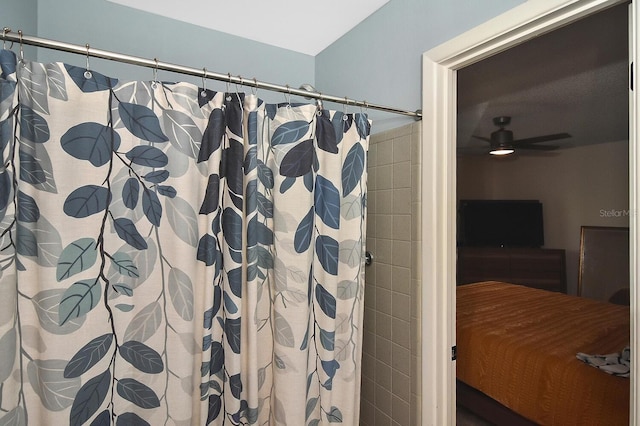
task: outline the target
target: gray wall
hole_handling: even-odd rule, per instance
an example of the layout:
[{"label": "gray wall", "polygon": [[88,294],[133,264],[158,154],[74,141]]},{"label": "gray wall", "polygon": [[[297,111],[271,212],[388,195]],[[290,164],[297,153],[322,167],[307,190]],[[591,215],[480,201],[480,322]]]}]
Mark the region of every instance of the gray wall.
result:
[{"label": "gray wall", "polygon": [[[351,98],[413,111],[421,107],[421,55],[432,48],[524,2],[520,0],[392,0],[362,23],[316,56],[316,89],[338,96],[347,95]],[[374,121],[372,132],[377,132],[409,123],[414,119],[373,110],[368,113]]]},{"label": "gray wall", "polygon": [[[184,65],[200,69],[204,67],[211,71],[270,82],[298,87],[304,83],[315,83],[315,57],[271,46],[126,7],[103,0],[0,0],[0,24],[16,30],[21,29],[27,34],[83,45],[88,43],[93,47],[152,59],[156,56],[160,61]],[[154,72],[150,69],[91,58],[91,67],[95,70],[114,77],[126,80],[140,79],[151,80]],[[84,66],[84,57],[46,49],[39,49],[37,58],[39,62],[61,61]],[[160,71],[158,79],[170,81],[189,81],[201,85],[201,78],[184,76]],[[258,96],[269,101],[284,102],[283,94],[263,90],[258,92]],[[226,83],[207,81],[207,87],[216,90],[226,90]],[[225,19],[213,15],[210,19]],[[26,55],[28,59],[35,60],[34,56]],[[280,25],[276,21],[269,25]],[[250,88],[239,88],[241,92]]]},{"label": "gray wall", "polygon": [[[101,0],[0,0],[0,24],[44,37],[145,57],[225,73],[296,87],[309,82],[323,93],[413,110],[421,108],[421,54],[447,40],[524,2],[524,0],[392,0],[348,33],[315,57],[202,28]],[[152,70],[93,59],[91,65],[93,69],[120,79],[152,79]],[[374,122],[373,133],[413,122],[411,118],[369,110]],[[63,61],[79,65],[85,64],[82,57],[39,48],[37,59],[42,62]],[[268,101],[284,101],[284,95],[263,90],[258,95]],[[163,80],[183,80],[200,83],[199,79],[161,73],[158,77]],[[328,23],[310,23],[309,31],[321,31]],[[224,83],[209,82],[207,87],[217,90],[225,90]],[[287,25],[270,21],[268,25]],[[27,59],[35,59],[27,50]],[[210,19],[225,19],[214,15]],[[336,105],[328,105],[333,108],[344,108]]]}]

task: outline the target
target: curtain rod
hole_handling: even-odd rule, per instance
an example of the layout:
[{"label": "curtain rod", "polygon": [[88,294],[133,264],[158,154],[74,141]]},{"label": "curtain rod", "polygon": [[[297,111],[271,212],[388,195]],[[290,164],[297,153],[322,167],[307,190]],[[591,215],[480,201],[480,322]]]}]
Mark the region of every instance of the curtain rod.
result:
[{"label": "curtain rod", "polygon": [[409,111],[362,101],[353,100],[346,97],[340,97],[323,94],[314,90],[308,85],[304,85],[299,89],[256,80],[255,78],[246,79],[241,76],[235,76],[208,71],[204,68],[200,69],[158,61],[157,59],[149,59],[93,48],[88,44],[84,46],[32,36],[24,35],[21,31],[13,32],[10,28],[4,27],[0,39],[27,45],[46,48],[94,57],[161,70],[175,72],[183,74],[263,89],[320,100],[384,111],[414,117],[416,121],[422,119],[422,110]]}]

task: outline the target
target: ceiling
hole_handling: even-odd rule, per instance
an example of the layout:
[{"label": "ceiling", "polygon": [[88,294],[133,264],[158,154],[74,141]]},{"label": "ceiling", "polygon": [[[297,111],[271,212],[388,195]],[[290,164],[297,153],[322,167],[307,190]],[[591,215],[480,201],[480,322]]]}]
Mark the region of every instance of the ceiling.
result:
[{"label": "ceiling", "polygon": [[305,54],[315,56],[389,1],[390,0],[336,0],[308,1],[274,0],[264,1],[242,0],[225,1],[183,0],[178,1],[172,0],[107,0],[115,3],[211,29]]},{"label": "ceiling", "polygon": [[[545,143],[563,148],[628,139],[628,61],[627,4],[622,4],[539,37],[458,71],[458,150],[461,155],[488,152],[488,143],[471,136],[476,135],[487,137],[498,128],[491,123],[494,116],[512,116],[511,124],[508,128],[514,132],[514,140],[549,134],[568,132],[572,138]],[[555,151],[519,151],[531,155],[557,155]]]}]

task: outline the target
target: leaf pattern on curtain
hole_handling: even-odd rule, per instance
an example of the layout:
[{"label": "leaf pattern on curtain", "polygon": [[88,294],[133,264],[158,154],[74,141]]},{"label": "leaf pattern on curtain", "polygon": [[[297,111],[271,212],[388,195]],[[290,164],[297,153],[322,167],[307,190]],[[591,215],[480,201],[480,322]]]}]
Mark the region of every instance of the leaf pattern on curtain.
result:
[{"label": "leaf pattern on curtain", "polygon": [[370,125],[365,115],[328,111],[317,112],[314,105],[266,104],[252,95],[206,91],[188,83],[122,82],[95,72],[87,79],[82,68],[59,63],[18,62],[11,51],[0,52],[0,276],[0,425],[54,424],[129,425],[279,424],[290,425],[358,424],[364,278],[363,258],[366,203],[366,162]]}]

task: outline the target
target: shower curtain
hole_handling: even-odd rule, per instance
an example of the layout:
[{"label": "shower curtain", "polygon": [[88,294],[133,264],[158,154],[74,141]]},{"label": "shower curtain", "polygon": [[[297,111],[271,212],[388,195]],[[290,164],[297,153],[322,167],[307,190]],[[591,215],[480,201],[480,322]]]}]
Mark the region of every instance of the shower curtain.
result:
[{"label": "shower curtain", "polygon": [[314,425],[358,423],[364,278],[363,252],[365,228],[366,162],[370,124],[365,114],[318,110],[314,105],[268,104],[249,94],[213,92],[187,83],[123,81],[67,64],[18,61],[12,51],[0,51],[0,316],[0,425],[202,425],[207,424]]}]

